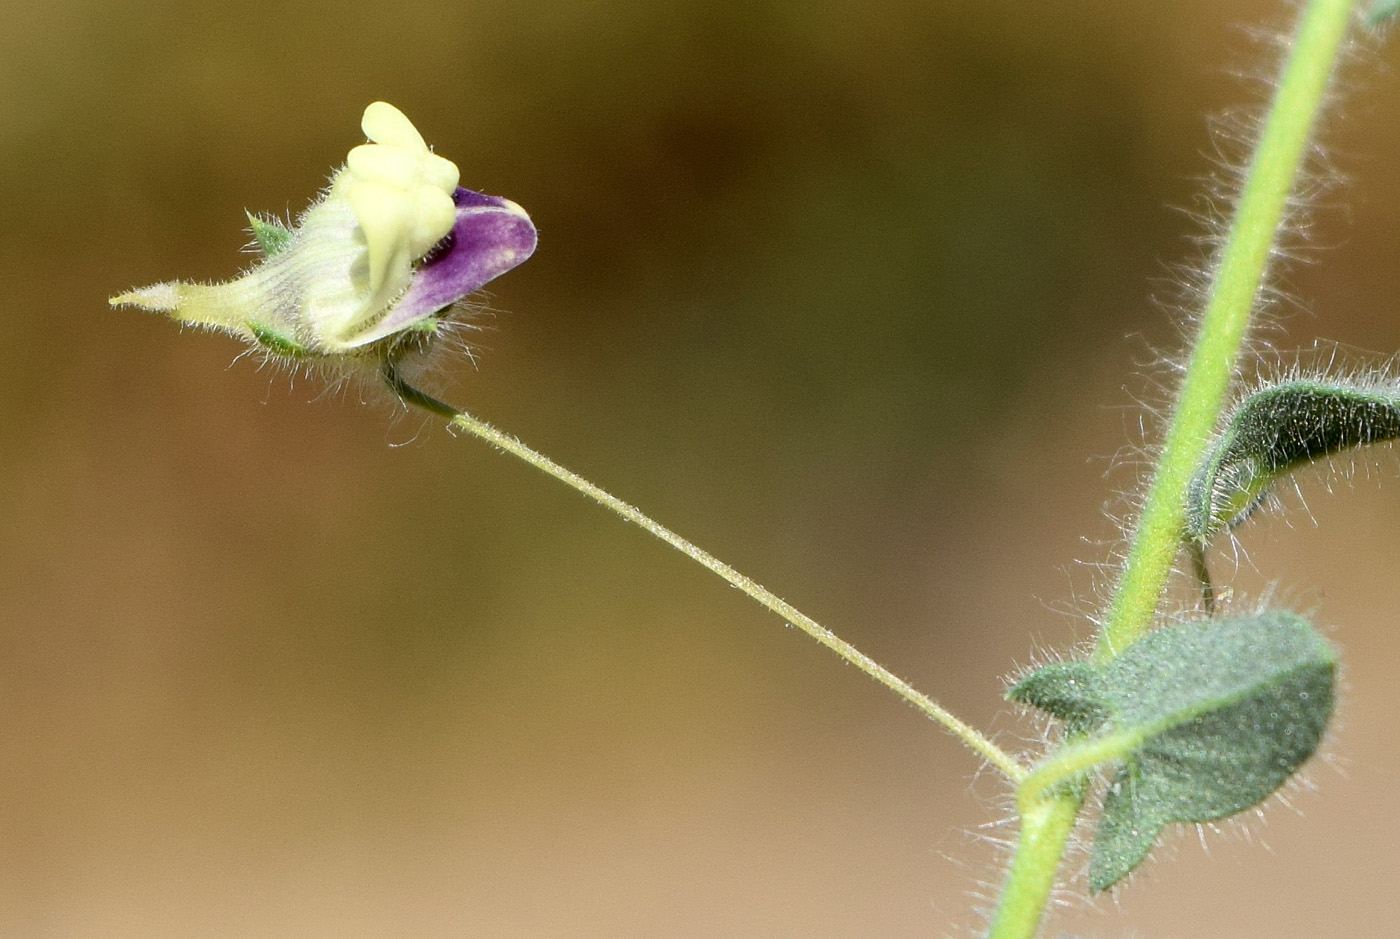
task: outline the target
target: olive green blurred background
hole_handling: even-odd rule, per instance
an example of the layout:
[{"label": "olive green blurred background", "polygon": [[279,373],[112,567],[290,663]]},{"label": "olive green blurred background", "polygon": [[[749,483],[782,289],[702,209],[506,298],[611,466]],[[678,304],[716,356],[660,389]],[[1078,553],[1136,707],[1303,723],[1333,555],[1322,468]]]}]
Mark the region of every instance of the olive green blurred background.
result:
[{"label": "olive green blurred background", "polygon": [[[694,565],[537,473],[383,399],[260,370],[230,341],[106,305],[110,293],[163,279],[225,279],[245,263],[242,209],[297,213],[359,137],[360,110],[376,97],[398,104],[471,186],[526,205],[542,232],[538,256],[493,285],[477,362],[446,361],[439,388],[754,575],[1012,747],[1035,730],[1000,707],[1001,678],[1036,654],[1085,639],[1117,531],[1101,509],[1134,484],[1139,408],[1164,402],[1180,275],[1216,150],[1205,115],[1261,104],[1273,47],[1241,27],[1287,23],[1275,2],[620,0],[397,4],[61,0],[0,8],[0,936],[29,937],[924,937],[970,933],[1006,827],[1004,791],[968,754],[897,700]],[[1303,487],[1313,513],[1249,526],[1236,586],[1255,597],[1276,577],[1287,602],[1315,611],[1345,651],[1346,693],[1329,754],[1267,819],[1198,840],[1189,829],[1118,897],[1065,912],[1049,935],[1197,937],[1384,935],[1393,923],[1400,817],[1395,808],[1400,522],[1396,459],[1385,453],[1357,485]],[[1380,354],[1400,349],[1400,47],[1359,49],[1328,136],[1330,160],[1351,182],[1327,194],[1271,339],[1282,350],[1325,337]]]}]

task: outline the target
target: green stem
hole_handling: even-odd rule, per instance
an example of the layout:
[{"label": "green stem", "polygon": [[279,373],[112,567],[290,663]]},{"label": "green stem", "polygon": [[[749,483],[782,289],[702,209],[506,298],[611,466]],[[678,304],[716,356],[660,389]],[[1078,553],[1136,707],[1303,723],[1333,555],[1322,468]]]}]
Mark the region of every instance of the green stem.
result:
[{"label": "green stem", "polygon": [[1109,660],[1148,630],[1181,544],[1187,482],[1202,458],[1221,414],[1243,341],[1286,207],[1350,17],[1352,0],[1312,0],[1305,10],[1251,164],[1216,272],[1174,413],[1117,588],[1098,640],[1095,659]]},{"label": "green stem", "polygon": [[[1250,166],[1218,265],[1167,434],[1095,652],[1095,661],[1107,662],[1149,630],[1182,542],[1186,488],[1192,472],[1202,459],[1220,416],[1281,222],[1351,14],[1352,0],[1310,0],[1304,11]],[[1036,772],[1022,783],[1025,799],[1018,798],[1022,829],[987,939],[1032,939],[1037,932],[1065,846],[1084,796],[1084,785],[1064,786],[1075,777],[1055,774],[1054,782]],[[1079,755],[1091,760],[1096,754],[1086,751]]]},{"label": "green stem", "polygon": [[1023,815],[1031,813],[1048,793],[1059,787],[1080,782],[1087,771],[1101,764],[1123,758],[1143,742],[1147,735],[1141,728],[1128,731],[1121,731],[1090,740],[1067,744],[1038,766],[1021,782],[1017,792],[1017,808]]},{"label": "green stem", "polygon": [[1208,560],[1206,554],[1206,545],[1198,539],[1190,539],[1189,548],[1193,570],[1199,584],[1203,609],[1208,616],[1215,615],[1217,604],[1217,597],[1210,574]]},{"label": "green stem", "polygon": [[1018,841],[987,939],[1030,939],[1035,935],[1053,887],[1055,874],[1073,828],[1082,799],[1082,792],[1076,790],[1053,792],[1021,814]]},{"label": "green stem", "polygon": [[654,535],[714,573],[892,691],[937,722],[1017,784],[1029,773],[1025,767],[978,731],[775,594],[657,522],[637,509],[498,429],[407,384],[389,361],[382,370],[385,382],[406,403],[447,418],[451,427],[471,434],[523,460]]}]

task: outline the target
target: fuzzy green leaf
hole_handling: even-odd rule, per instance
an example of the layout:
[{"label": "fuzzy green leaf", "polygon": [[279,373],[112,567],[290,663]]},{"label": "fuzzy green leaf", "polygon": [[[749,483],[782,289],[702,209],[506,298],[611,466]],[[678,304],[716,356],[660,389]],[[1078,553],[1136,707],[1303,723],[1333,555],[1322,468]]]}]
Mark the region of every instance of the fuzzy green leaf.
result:
[{"label": "fuzzy green leaf", "polygon": [[293,232],[275,219],[257,216],[250,213],[245,213],[249,221],[250,229],[259,248],[265,257],[271,257],[281,252],[292,242]]},{"label": "fuzzy green leaf", "polygon": [[1088,662],[1062,662],[1045,666],[1026,676],[1008,691],[1006,697],[1010,700],[1037,708],[1066,722],[1068,734],[1078,736],[1090,733],[1100,727],[1109,717],[1102,690],[1099,686],[1099,670]]},{"label": "fuzzy green leaf", "polygon": [[1361,445],[1400,438],[1400,396],[1394,389],[1335,381],[1294,380],[1262,388],[1247,397],[1234,410],[1187,487],[1185,537],[1204,544],[1213,535],[1242,521],[1264,498],[1270,486],[1282,475],[1306,464]]},{"label": "fuzzy green leaf", "polygon": [[1090,863],[1090,885],[1095,892],[1109,888],[1137,866],[1150,850],[1163,826],[1171,822],[1203,822],[1227,817],[1264,800],[1280,786],[1315,749],[1331,715],[1336,656],[1305,618],[1286,612],[1268,612],[1259,615],[1171,627],[1147,635],[1102,669],[1097,681],[1113,732],[1130,732],[1141,741],[1128,752],[1105,797]]},{"label": "fuzzy green leaf", "polygon": [[1372,27],[1377,27],[1400,11],[1400,0],[1376,0],[1371,10],[1367,16],[1367,24]]}]

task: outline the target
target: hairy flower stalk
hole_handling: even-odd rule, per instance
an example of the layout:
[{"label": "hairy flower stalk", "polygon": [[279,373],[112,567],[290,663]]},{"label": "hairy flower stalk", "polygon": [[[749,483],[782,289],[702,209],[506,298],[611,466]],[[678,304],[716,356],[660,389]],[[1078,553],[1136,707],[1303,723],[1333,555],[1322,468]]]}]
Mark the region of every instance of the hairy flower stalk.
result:
[{"label": "hairy flower stalk", "polygon": [[487,424],[418,390],[406,381],[399,364],[404,354],[428,346],[457,301],[527,259],[536,247],[536,232],[527,214],[515,202],[458,188],[458,167],[431,152],[409,120],[393,106],[378,101],[367,108],[361,126],[371,143],[354,148],[326,191],[290,229],[249,215],[253,233],[266,259],[235,281],[211,286],[173,281],[121,294],[109,302],[168,314],[178,321],[226,331],[284,359],[356,366],[383,382],[403,403],[443,416],[455,430],[466,431],[544,471],[687,555],[906,700],[1015,782],[1028,772],[1016,759],[934,701],[765,588],[607,492]]},{"label": "hairy flower stalk", "polygon": [[370,143],[355,147],[322,194],[291,228],[249,216],[264,259],[237,279],[214,285],[168,282],[120,294],[109,302],[167,314],[178,321],[228,332],[272,354],[299,360],[317,360],[332,364],[396,361],[403,353],[429,345],[458,301],[527,259],[536,247],[536,231],[527,213],[512,201],[460,188],[457,165],[433,153],[408,118],[390,104],[378,101],[366,107],[361,126]]}]

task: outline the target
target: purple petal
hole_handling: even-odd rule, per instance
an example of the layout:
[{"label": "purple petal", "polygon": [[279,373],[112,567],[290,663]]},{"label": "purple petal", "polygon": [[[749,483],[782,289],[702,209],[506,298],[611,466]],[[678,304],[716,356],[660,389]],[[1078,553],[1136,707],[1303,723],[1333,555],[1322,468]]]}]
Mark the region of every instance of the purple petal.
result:
[{"label": "purple petal", "polygon": [[529,217],[521,207],[508,200],[475,192],[459,187],[452,196],[457,207],[454,227],[420,266],[403,296],[370,331],[355,338],[354,345],[361,345],[394,334],[452,304],[528,259],[536,248],[537,233]]}]

